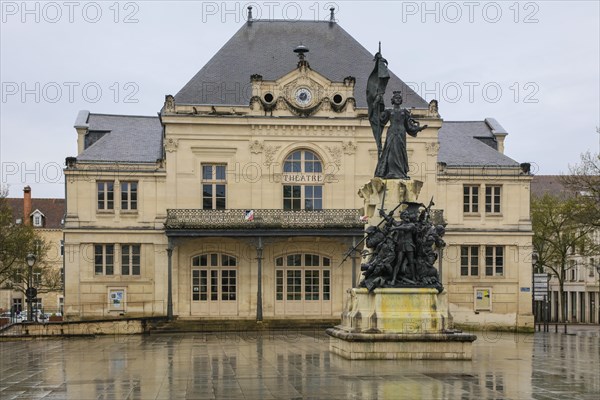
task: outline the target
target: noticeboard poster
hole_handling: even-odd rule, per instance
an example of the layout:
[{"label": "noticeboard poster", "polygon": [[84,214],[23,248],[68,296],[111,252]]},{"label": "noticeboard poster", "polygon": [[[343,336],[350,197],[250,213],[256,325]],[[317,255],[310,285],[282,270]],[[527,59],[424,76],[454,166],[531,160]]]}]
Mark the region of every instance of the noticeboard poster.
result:
[{"label": "noticeboard poster", "polygon": [[492,305],[491,300],[491,288],[475,288],[475,299],[474,310],[491,310]]},{"label": "noticeboard poster", "polygon": [[122,289],[110,289],[109,294],[109,302],[111,309],[115,309],[119,310],[123,309],[124,303],[125,291]]}]

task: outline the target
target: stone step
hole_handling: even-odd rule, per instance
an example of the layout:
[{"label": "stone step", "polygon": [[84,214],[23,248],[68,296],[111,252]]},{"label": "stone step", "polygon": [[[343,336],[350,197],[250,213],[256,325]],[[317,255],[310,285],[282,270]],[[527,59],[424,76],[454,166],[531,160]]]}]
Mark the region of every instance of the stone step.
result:
[{"label": "stone step", "polygon": [[266,319],[261,322],[254,320],[243,320],[201,319],[176,319],[172,321],[162,321],[151,324],[147,330],[149,333],[174,332],[227,332],[258,331],[295,330],[312,329],[323,330],[339,324],[339,319]]}]

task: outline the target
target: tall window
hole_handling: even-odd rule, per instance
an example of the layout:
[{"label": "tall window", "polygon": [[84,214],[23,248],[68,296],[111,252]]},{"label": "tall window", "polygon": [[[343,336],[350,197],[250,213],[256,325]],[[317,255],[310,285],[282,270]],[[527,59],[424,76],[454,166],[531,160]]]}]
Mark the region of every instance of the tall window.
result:
[{"label": "tall window", "polygon": [[331,293],[331,280],[330,270],[331,262],[330,258],[314,254],[292,254],[284,257],[280,257],[276,259],[276,300],[298,301],[305,300],[311,301],[318,300],[329,301]]},{"label": "tall window", "polygon": [[114,275],[114,245],[110,244],[95,244],[94,247],[94,253],[95,275]]},{"label": "tall window", "polygon": [[469,185],[463,185],[463,213],[475,213],[479,212],[478,206],[479,204],[479,186]]},{"label": "tall window", "polygon": [[479,271],[478,269],[479,265],[479,246],[461,246],[461,276],[479,276]]},{"label": "tall window", "polygon": [[202,178],[203,200],[203,209],[226,209],[226,165],[208,164],[202,164]]},{"label": "tall window", "polygon": [[33,216],[33,226],[38,227],[42,227],[43,223],[42,216],[39,212],[35,212]]},{"label": "tall window", "polygon": [[213,253],[211,254],[203,254],[192,258],[192,301],[236,301],[237,297],[237,258],[224,254]]},{"label": "tall window", "polygon": [[485,191],[485,213],[501,213],[501,186],[486,186]]},{"label": "tall window", "polygon": [[140,275],[140,245],[121,245],[121,275]]},{"label": "tall window", "polygon": [[504,246],[485,246],[485,265],[486,263],[485,272],[486,276],[504,276]]},{"label": "tall window", "polygon": [[114,181],[97,181],[97,204],[98,210],[114,210]]},{"label": "tall window", "polygon": [[38,270],[33,272],[33,285],[38,287],[41,286],[42,282],[42,275],[41,271]]},{"label": "tall window", "polygon": [[121,210],[137,210],[137,190],[138,182],[121,182]]},{"label": "tall window", "polygon": [[290,154],[286,159],[284,163],[283,170],[284,175],[289,176],[294,185],[284,181],[283,192],[283,206],[284,210],[319,210],[323,208],[322,200],[323,196],[322,175],[323,171],[322,167],[322,163],[317,155],[311,151],[307,150],[297,150]]},{"label": "tall window", "polygon": [[575,261],[576,260],[569,260],[570,278],[571,281],[576,281],[577,279],[577,272],[576,274],[577,265]]}]

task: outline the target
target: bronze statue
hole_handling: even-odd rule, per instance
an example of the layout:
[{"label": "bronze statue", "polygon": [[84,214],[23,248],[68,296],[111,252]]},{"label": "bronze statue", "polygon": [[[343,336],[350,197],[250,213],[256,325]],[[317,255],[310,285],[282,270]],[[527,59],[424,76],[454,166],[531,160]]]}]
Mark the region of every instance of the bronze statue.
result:
[{"label": "bronze statue", "polygon": [[382,135],[385,124],[381,119],[380,115],[385,109],[383,97],[390,76],[387,66],[387,61],[381,56],[381,42],[380,47],[374,58],[375,66],[367,81],[367,91],[366,93],[370,125],[371,125],[378,152],[378,157],[380,157],[382,152]]},{"label": "bronze statue", "polygon": [[393,238],[385,233],[377,227],[371,226],[367,228],[367,236],[366,243],[367,247],[373,249],[372,256],[368,263],[361,265],[364,272],[364,286],[371,291],[375,288],[385,285],[385,278],[392,273],[393,264],[396,257],[396,247]]},{"label": "bronze statue", "polygon": [[389,121],[390,125],[387,131],[386,136],[385,145],[378,160],[375,176],[387,179],[411,179],[408,175],[409,166],[408,163],[406,133],[414,137],[421,131],[427,127],[427,125],[421,127],[419,123],[413,119],[409,110],[399,107],[402,103],[402,97],[400,91],[394,91],[392,99],[393,109],[387,109],[380,115],[381,121],[381,126],[383,126]]},{"label": "bronze statue", "polygon": [[[365,279],[359,284],[371,292],[376,288],[403,287],[432,287],[441,292],[443,288],[437,270],[434,265],[438,258],[437,251],[445,246],[442,236],[445,232],[443,225],[434,225],[428,217],[432,203],[427,207],[419,203],[405,203],[409,207],[401,213],[401,221],[396,221],[391,214],[380,209],[380,214],[386,223],[381,229],[375,225],[367,228],[366,245],[372,251],[364,255],[370,256],[369,260],[361,266]],[[420,215],[416,212],[420,208],[424,208]]]}]

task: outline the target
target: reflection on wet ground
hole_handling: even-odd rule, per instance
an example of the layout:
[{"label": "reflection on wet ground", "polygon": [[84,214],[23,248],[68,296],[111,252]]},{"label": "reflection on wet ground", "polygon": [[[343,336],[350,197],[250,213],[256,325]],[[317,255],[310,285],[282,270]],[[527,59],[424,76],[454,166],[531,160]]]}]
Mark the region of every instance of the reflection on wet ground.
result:
[{"label": "reflection on wet ground", "polygon": [[319,331],[285,332],[262,332],[101,337],[0,342],[0,396],[1,400],[16,399],[291,399],[297,398],[340,399],[592,399],[600,399],[600,335],[587,332],[571,335],[552,333],[537,333],[533,335],[488,332],[480,333],[474,345],[472,361],[348,361],[328,352],[328,337]]}]

